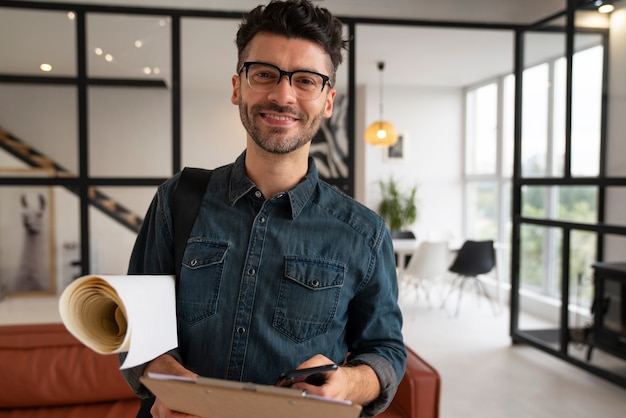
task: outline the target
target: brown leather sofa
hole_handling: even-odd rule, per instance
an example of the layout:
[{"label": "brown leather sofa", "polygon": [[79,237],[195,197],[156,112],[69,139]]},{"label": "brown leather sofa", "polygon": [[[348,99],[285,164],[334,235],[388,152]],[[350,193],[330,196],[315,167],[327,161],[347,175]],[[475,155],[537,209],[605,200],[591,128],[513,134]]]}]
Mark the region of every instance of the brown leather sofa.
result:
[{"label": "brown leather sofa", "polygon": [[[135,417],[140,403],[119,374],[117,357],[99,355],[84,346],[68,333],[62,324],[38,324],[30,325],[0,326],[0,418],[85,418],[116,418]],[[436,371],[408,348],[409,354],[406,373],[392,404],[380,417],[393,418],[438,418],[439,408],[440,379]]]}]

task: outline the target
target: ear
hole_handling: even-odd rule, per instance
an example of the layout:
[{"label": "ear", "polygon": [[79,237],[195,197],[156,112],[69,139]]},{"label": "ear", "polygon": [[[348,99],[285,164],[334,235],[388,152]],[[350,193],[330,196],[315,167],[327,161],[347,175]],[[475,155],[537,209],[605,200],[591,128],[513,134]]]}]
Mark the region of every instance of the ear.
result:
[{"label": "ear", "polygon": [[333,87],[328,93],[325,98],[324,110],[323,115],[326,118],[330,118],[332,115],[333,108],[335,95],[336,95],[336,91]]},{"label": "ear", "polygon": [[231,103],[235,105],[239,105],[240,103],[240,77],[237,75],[233,75],[231,80],[233,88],[232,94],[231,97]]}]

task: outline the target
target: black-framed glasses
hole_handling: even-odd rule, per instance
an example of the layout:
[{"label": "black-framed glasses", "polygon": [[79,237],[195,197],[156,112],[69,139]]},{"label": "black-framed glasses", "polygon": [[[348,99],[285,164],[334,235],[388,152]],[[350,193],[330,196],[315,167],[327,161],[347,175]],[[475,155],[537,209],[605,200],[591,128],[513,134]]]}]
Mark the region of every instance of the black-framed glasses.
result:
[{"label": "black-framed glasses", "polygon": [[308,100],[314,100],[320,97],[323,90],[327,83],[331,86],[330,77],[316,72],[305,70],[285,71],[274,65],[261,62],[244,62],[240,68],[239,73],[245,68],[246,72],[246,79],[248,84],[253,90],[261,92],[271,92],[279,83],[283,76],[287,76],[290,84],[295,94],[299,99]]}]

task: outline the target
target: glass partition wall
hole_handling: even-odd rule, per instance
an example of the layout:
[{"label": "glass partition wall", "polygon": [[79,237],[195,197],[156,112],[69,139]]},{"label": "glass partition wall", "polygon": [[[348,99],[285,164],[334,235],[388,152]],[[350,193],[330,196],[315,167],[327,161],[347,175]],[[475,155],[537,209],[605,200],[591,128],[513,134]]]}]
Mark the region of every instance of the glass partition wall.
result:
[{"label": "glass partition wall", "polygon": [[[7,57],[11,41],[19,39],[19,50],[0,62],[0,169],[0,285],[11,291],[59,293],[74,277],[89,273],[118,274],[125,266],[144,213],[159,183],[185,166],[217,166],[232,161],[246,144],[236,107],[230,105],[230,85],[236,59],[235,44],[222,48],[234,38],[240,13],[164,10],[78,5],[0,1],[0,55]],[[620,383],[623,376],[612,371],[614,360],[598,350],[588,362],[581,349],[593,296],[590,265],[603,258],[606,243],[626,243],[624,226],[605,223],[604,196],[622,193],[623,180],[607,178],[604,171],[604,106],[602,91],[605,87],[606,33],[577,30],[561,17],[529,28],[510,25],[472,25],[472,35],[490,31],[506,32],[507,43],[516,32],[517,73],[503,78],[496,96],[490,84],[476,92],[475,102],[496,108],[502,120],[498,140],[493,137],[494,118],[484,115],[490,126],[475,126],[473,143],[483,150],[486,143],[509,150],[515,124],[515,150],[489,160],[489,172],[483,172],[484,153],[469,154],[463,165],[468,179],[476,184],[466,190],[466,201],[501,202],[500,207],[478,207],[468,220],[492,213],[484,230],[471,231],[478,236],[499,230],[500,239],[511,237],[511,333],[513,341],[528,343]],[[357,65],[357,55],[373,54],[378,49],[366,47],[368,36],[378,38],[395,27],[411,34],[423,25],[433,32],[459,29],[449,22],[418,22],[344,18],[347,33],[353,38],[352,47],[338,76],[337,116],[324,131],[333,135],[315,140],[312,149],[323,177],[351,196],[354,192],[356,127],[366,123],[356,107],[356,82],[375,90],[378,78],[370,85],[362,79],[367,71],[376,76],[375,57],[371,57],[371,68]],[[41,272],[54,280],[37,282],[32,288],[18,288],[15,277],[20,268],[26,233],[22,218],[41,214]],[[119,44],[102,43],[108,31],[124,31]],[[40,73],[40,56],[54,63],[54,75]],[[391,43],[409,42],[403,51],[416,51],[411,37],[391,36]],[[536,319],[537,299],[554,308]],[[416,97],[429,91],[416,85]],[[45,23],[47,37],[35,30]],[[510,158],[516,156],[511,180]],[[475,57],[463,60],[466,68]],[[224,137],[241,142],[227,144]],[[45,54],[53,49],[58,55]]]},{"label": "glass partition wall", "polygon": [[604,243],[609,234],[625,235],[625,223],[608,225],[604,222],[605,198],[609,185],[626,185],[623,179],[609,178],[605,171],[605,104],[608,39],[607,31],[585,29],[574,24],[581,19],[571,5],[566,16],[549,20],[518,34],[518,111],[513,196],[513,255],[511,303],[511,332],[514,341],[528,343],[622,385],[626,385],[626,371],[624,359],[599,350],[590,351],[593,344],[594,304],[594,263],[604,260]]}]

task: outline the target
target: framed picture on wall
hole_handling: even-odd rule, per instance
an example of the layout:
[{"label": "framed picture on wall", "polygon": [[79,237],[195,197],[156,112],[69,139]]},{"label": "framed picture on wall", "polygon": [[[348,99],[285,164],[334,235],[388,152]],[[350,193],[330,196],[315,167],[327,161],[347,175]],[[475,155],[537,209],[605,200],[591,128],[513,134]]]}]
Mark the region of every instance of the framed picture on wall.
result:
[{"label": "framed picture on wall", "polygon": [[[5,295],[28,294],[52,294],[56,293],[53,214],[53,188],[45,186],[9,186],[0,186],[0,285]],[[12,176],[31,175],[30,170],[23,170],[3,174]],[[42,174],[42,170],[35,170],[38,176]]]},{"label": "framed picture on wall", "polygon": [[400,162],[405,161],[407,157],[407,153],[408,137],[407,133],[399,133],[398,142],[385,150],[385,160],[393,162]]}]

